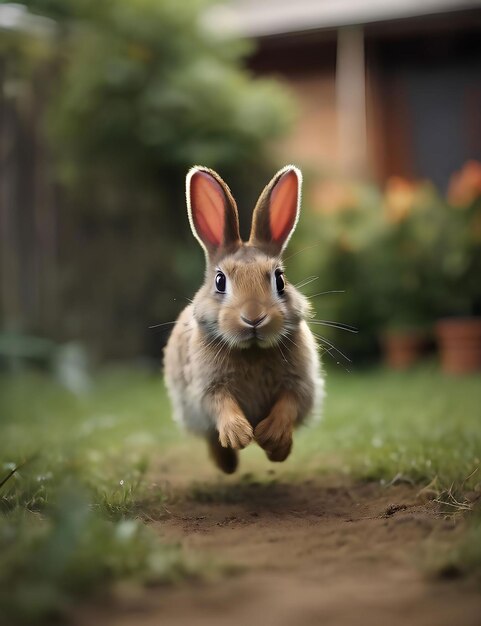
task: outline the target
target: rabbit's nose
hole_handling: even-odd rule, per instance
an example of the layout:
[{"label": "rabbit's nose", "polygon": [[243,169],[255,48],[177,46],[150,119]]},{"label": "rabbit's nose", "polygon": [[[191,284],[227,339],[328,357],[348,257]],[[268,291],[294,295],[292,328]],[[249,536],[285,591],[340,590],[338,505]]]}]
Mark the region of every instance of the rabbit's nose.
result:
[{"label": "rabbit's nose", "polygon": [[244,303],[240,312],[240,317],[242,321],[245,324],[253,328],[259,326],[267,317],[267,313],[262,303],[254,299]]},{"label": "rabbit's nose", "polygon": [[266,313],[265,313],[253,319],[250,319],[241,314],[241,320],[246,324],[253,327],[257,327],[258,326],[266,319],[267,315]]}]

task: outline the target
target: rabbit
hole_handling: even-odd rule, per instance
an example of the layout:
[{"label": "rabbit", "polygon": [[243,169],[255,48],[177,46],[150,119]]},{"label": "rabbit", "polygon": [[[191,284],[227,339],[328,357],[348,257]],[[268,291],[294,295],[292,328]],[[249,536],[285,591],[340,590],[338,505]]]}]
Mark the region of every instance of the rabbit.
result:
[{"label": "rabbit", "polygon": [[281,257],[299,219],[302,177],[298,167],[288,165],[276,173],[261,194],[254,210],[250,238],[246,243],[240,239],[237,207],[229,188],[217,173],[203,166],[195,166],[188,173],[186,180],[186,196],[189,222],[194,235],[204,250],[206,261],[205,281],[190,304],[180,314],[167,343],[164,356],[165,381],[174,411],[174,419],[190,431],[206,439],[212,460],[225,473],[234,473],[238,464],[238,451],[255,441],[273,462],[283,462],[291,452],[294,427],[300,425],[312,411],[320,408],[324,384],[315,340],[306,321],[310,314],[309,301],[285,277]]}]

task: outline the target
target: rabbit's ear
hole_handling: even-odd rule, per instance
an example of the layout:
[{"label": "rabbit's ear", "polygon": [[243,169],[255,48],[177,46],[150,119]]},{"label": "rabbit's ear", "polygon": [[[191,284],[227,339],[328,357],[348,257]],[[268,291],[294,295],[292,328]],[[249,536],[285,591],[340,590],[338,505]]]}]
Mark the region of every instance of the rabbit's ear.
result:
[{"label": "rabbit's ear", "polygon": [[253,220],[249,243],[263,249],[269,254],[278,255],[282,252],[294,230],[299,216],[301,195],[302,175],[300,170],[292,165],[288,165],[279,171],[261,193],[253,214]]},{"label": "rabbit's ear", "polygon": [[216,172],[201,166],[195,166],[188,172],[186,180],[186,192],[189,221],[194,235],[204,249],[208,256],[212,257],[222,248],[228,249],[240,243],[238,214],[236,204],[227,185]]}]

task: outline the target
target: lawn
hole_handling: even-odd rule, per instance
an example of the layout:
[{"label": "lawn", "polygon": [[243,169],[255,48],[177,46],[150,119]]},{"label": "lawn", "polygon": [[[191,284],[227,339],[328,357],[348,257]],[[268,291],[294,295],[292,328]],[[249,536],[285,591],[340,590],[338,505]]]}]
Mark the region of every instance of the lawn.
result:
[{"label": "lawn", "polygon": [[[103,589],[118,579],[132,578],[151,583],[169,583],[185,577],[199,576],[202,567],[184,554],[181,546],[164,545],[147,523],[167,506],[171,495],[156,483],[156,468],[180,452],[206,464],[202,442],[185,438],[172,423],[161,376],[138,369],[115,368],[97,374],[91,393],[75,396],[46,376],[32,373],[0,378],[0,482],[7,478],[0,490],[0,606],[11,622],[60,616],[75,599]],[[341,472],[355,480],[376,480],[384,484],[404,482],[427,487],[449,512],[458,513],[470,506],[464,495],[480,490],[481,426],[481,377],[448,378],[440,374],[436,366],[427,366],[401,374],[379,370],[347,373],[339,368],[328,372],[327,395],[323,419],[302,429],[296,436],[294,454],[281,469],[290,481]],[[471,569],[481,568],[479,520],[469,531],[470,550],[462,543],[449,549],[449,558],[454,564],[469,561]],[[264,481],[269,467],[260,450],[248,448],[242,455],[241,478],[247,473]]]}]

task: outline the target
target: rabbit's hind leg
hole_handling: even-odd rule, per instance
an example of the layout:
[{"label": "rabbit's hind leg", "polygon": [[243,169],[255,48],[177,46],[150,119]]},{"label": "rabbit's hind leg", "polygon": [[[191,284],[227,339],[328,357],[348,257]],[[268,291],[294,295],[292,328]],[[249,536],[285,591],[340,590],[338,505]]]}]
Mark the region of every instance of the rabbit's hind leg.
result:
[{"label": "rabbit's hind leg", "polygon": [[229,447],[223,447],[219,440],[219,435],[217,431],[213,431],[209,435],[207,440],[210,458],[220,470],[227,474],[231,474],[236,471],[238,464],[238,455],[237,451]]}]

